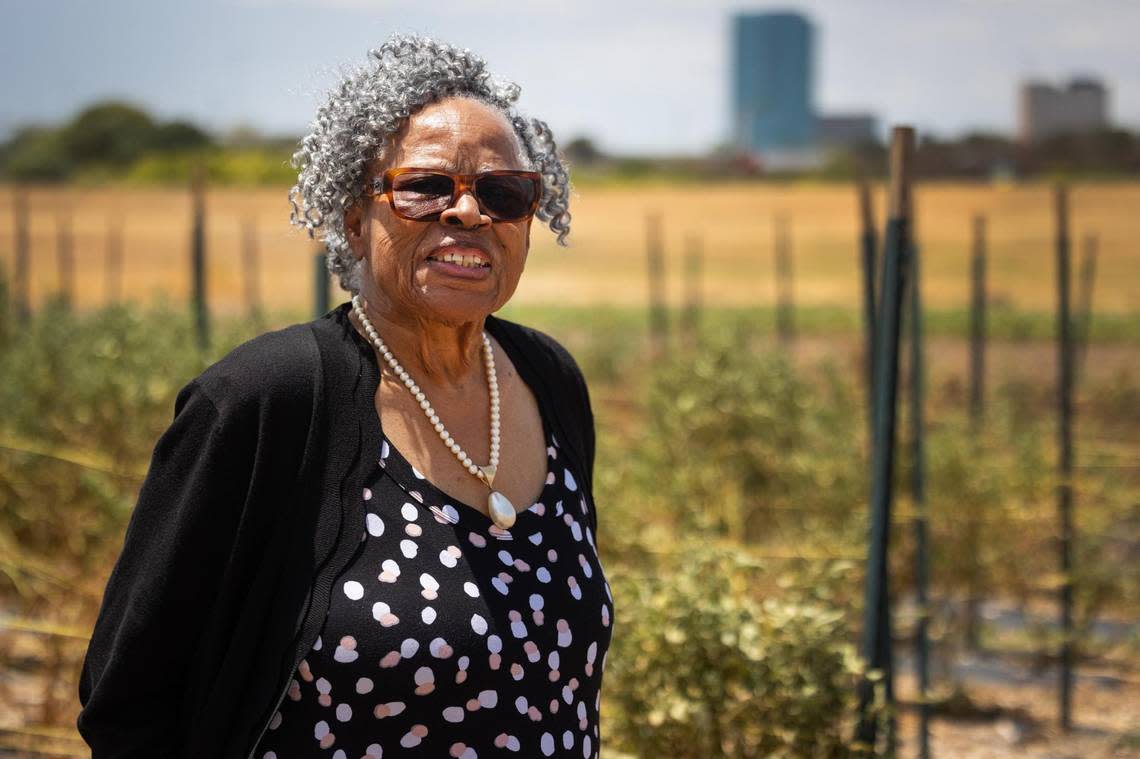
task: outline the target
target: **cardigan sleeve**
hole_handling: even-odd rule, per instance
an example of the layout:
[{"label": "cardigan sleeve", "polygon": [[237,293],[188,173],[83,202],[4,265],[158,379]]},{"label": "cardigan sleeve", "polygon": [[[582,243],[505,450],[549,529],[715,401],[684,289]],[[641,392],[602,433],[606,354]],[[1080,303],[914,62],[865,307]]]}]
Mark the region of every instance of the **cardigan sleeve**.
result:
[{"label": "cardigan sleeve", "polygon": [[[592,495],[596,453],[596,426],[587,384],[578,364],[564,347],[555,342],[561,354],[565,357],[567,372],[577,397],[577,406],[581,419],[582,449],[588,484]],[[591,527],[596,535],[598,528],[596,506],[591,494],[590,515]]]},{"label": "cardigan sleeve", "polygon": [[587,384],[579,367],[574,363],[574,369],[580,389],[580,402],[583,409],[584,421],[584,434],[586,462],[590,473],[590,480],[592,484],[596,450],[596,435],[595,422]]},{"label": "cardigan sleeve", "polygon": [[187,675],[199,636],[209,617],[212,599],[220,586],[248,488],[256,437],[238,421],[222,414],[196,378],[182,388],[176,399],[174,420],[158,440],[125,535],[122,551],[109,578],[80,676],[79,695],[82,708],[77,721],[78,730],[91,747],[93,759],[176,756],[181,741],[180,724]]},{"label": "cardigan sleeve", "polygon": [[563,358],[566,373],[576,396],[576,405],[581,418],[581,431],[584,457],[589,479],[592,484],[595,459],[596,441],[595,422],[587,384],[579,366],[568,351],[560,344],[555,342],[558,351]]},{"label": "cardigan sleeve", "polygon": [[595,459],[596,439],[595,422],[587,384],[580,367],[568,350],[559,342],[549,335],[533,330],[536,336],[544,342],[556,358],[555,364],[562,373],[565,385],[569,387],[571,395],[572,419],[577,422],[588,479],[592,484]]}]

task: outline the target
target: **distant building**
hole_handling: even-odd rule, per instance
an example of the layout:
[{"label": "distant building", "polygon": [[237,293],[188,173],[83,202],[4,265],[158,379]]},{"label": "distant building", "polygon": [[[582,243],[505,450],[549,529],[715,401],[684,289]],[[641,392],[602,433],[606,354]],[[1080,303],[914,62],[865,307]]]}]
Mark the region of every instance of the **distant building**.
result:
[{"label": "distant building", "polygon": [[1030,82],[1022,85],[1020,93],[1019,134],[1022,141],[1031,142],[1066,133],[1084,133],[1107,128],[1109,124],[1108,116],[1107,91],[1100,82],[1090,79],[1074,79],[1064,89],[1040,82]]},{"label": "distant building", "polygon": [[820,145],[827,148],[850,148],[876,141],[877,120],[874,115],[866,113],[855,113],[853,114],[843,114],[821,115],[817,118],[816,127],[817,138]]},{"label": "distant building", "polygon": [[732,73],[733,143],[738,151],[758,160],[768,170],[796,170],[821,165],[826,157],[826,149],[848,148],[876,140],[876,117],[867,113],[817,115],[814,106],[814,27],[805,16],[794,12],[739,13],[732,18]]},{"label": "distant building", "polygon": [[734,142],[740,151],[763,155],[767,163],[780,156],[789,157],[810,152],[816,145],[816,120],[812,105],[813,63],[813,28],[804,16],[793,12],[734,15],[732,23],[732,97]]}]

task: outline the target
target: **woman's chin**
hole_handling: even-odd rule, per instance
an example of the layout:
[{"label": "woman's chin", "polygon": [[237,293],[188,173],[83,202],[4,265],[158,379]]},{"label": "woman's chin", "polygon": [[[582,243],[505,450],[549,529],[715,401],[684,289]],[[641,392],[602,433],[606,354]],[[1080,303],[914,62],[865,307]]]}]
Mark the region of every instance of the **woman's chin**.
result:
[{"label": "woman's chin", "polygon": [[494,292],[480,293],[465,289],[454,289],[443,287],[431,287],[421,290],[422,299],[417,309],[422,317],[428,320],[452,326],[458,326],[481,320],[502,306]]},{"label": "woman's chin", "polygon": [[504,293],[503,283],[496,271],[478,279],[447,276],[434,267],[423,267],[417,272],[415,288],[415,309],[423,318],[456,326],[483,319],[503,306],[513,293],[514,287]]}]

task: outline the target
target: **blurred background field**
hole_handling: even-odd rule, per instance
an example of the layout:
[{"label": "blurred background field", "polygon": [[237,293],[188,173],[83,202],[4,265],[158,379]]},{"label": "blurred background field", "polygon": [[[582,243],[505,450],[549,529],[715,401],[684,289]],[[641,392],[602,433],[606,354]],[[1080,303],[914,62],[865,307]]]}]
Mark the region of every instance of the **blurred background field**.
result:
[{"label": "blurred background field", "polygon": [[[703,290],[710,305],[744,307],[774,303],[774,228],[777,218],[785,218],[794,252],[796,304],[857,328],[859,323],[842,312],[856,313],[861,294],[856,243],[860,232],[857,194],[848,183],[822,182],[617,183],[596,180],[575,189],[571,248],[560,248],[536,226],[526,275],[511,304],[551,307],[588,306],[641,309],[647,301],[644,252],[649,214],[659,214],[666,237],[666,268],[679,275],[689,238],[695,237],[704,254]],[[158,290],[175,297],[186,293],[191,217],[191,198],[183,187],[131,188],[43,185],[25,188],[29,210],[32,301],[38,304],[60,287],[55,257],[63,223],[77,251],[75,297],[77,307],[88,308],[106,303],[106,252],[110,243],[122,246],[122,297],[146,302]],[[921,184],[916,191],[917,233],[926,254],[923,291],[927,306],[936,311],[962,311],[969,302],[969,256],[974,215],[988,217],[990,300],[994,309],[1020,313],[1049,314],[1056,298],[1051,261],[1053,221],[1050,183],[940,183]],[[258,284],[266,310],[285,311],[310,298],[312,241],[288,224],[287,186],[217,188],[207,192],[210,308],[220,314],[240,313],[246,305],[242,268],[243,246],[256,245],[261,268]],[[1097,235],[1097,329],[1111,330],[1135,317],[1140,286],[1137,245],[1140,234],[1140,183],[1118,182],[1079,184],[1072,195],[1073,235],[1077,254],[1086,234]],[[0,230],[12,240],[12,195],[0,202]],[[672,276],[666,293],[673,306],[682,304],[682,279]],[[11,271],[11,244],[0,247]],[[875,203],[882,214],[884,189],[877,189]],[[1138,334],[1137,324],[1123,328]]]},{"label": "blurred background field", "polygon": [[[1043,5],[1023,0],[964,10],[961,4],[798,1],[799,10],[710,2],[522,4],[505,13],[448,1],[415,8],[350,2],[104,3],[22,5],[0,27],[0,73],[9,96],[0,112],[0,757],[87,756],[75,728],[78,668],[157,437],[169,426],[178,389],[233,347],[266,331],[314,318],[347,299],[322,273],[320,245],[288,225],[289,158],[336,70],[399,29],[419,28],[487,56],[492,69],[522,84],[524,111],[548,120],[570,165],[574,191],[569,249],[535,223],[526,274],[502,315],[549,332],[569,348],[587,376],[597,419],[598,547],[616,606],[600,722],[604,757],[844,758],[863,755],[853,739],[859,682],[878,682],[871,715],[882,728],[897,720],[898,756],[919,757],[920,706],[930,705],[931,756],[1078,759],[1140,756],[1140,97],[1134,41],[1140,10],[1109,0]],[[904,328],[889,573],[897,708],[888,710],[883,677],[861,660],[872,472],[858,180],[868,182],[880,257],[886,212],[886,125],[916,124],[914,234],[921,266],[925,359],[926,512],[913,499],[908,316]],[[1075,376],[1073,572],[1059,569],[1057,186],[1069,187]],[[1073,586],[1074,699],[1071,730],[1059,725],[1059,593],[1067,581]],[[926,514],[930,604],[918,603],[916,523]],[[932,684],[924,702],[916,681],[919,620],[928,619]],[[972,304],[976,218],[984,219],[985,293]],[[193,250],[201,252],[207,335],[194,314]],[[193,176],[204,180],[200,207],[189,188]]]},{"label": "blurred background field", "polygon": [[[603,711],[607,751],[634,756],[713,756],[766,756],[831,756],[850,751],[869,481],[857,260],[859,230],[853,185],[582,187],[575,211],[574,247],[560,250],[538,229],[523,283],[504,315],[549,331],[571,348],[588,377],[598,416],[600,545],[619,613]],[[1051,603],[1059,579],[1055,563],[1053,269],[1048,186],[923,186],[917,224],[928,298],[928,440],[936,715],[933,736],[948,756],[1063,750],[1094,757],[1131,750],[1140,685],[1135,621],[1140,603],[1140,322],[1133,300],[1140,287],[1140,221],[1128,211],[1140,194],[1135,184],[1074,187],[1074,237],[1094,232],[1100,244],[1093,311],[1078,397],[1078,733],[1063,735],[1053,727],[1056,631]],[[209,350],[200,350],[188,308],[190,205],[185,189],[37,187],[28,195],[33,318],[21,323],[7,307],[0,364],[0,523],[4,608],[6,745],[47,754],[73,754],[74,683],[85,640],[154,442],[169,422],[175,391],[216,357],[258,332],[312,317],[313,243],[288,228],[284,188],[210,191],[206,200],[207,288],[214,334]],[[991,272],[985,425],[970,423],[968,325],[970,218],[989,213]],[[904,747],[913,724],[908,647],[913,627],[911,505],[899,495],[892,561]],[[670,356],[655,355],[650,340],[645,256],[649,214],[661,217],[669,296]],[[789,345],[775,335],[774,219],[791,219],[796,336]],[[60,213],[69,213],[76,274],[73,308],[56,298]],[[106,304],[107,219],[118,213],[122,258],[121,302]],[[685,294],[684,259],[696,234],[706,260],[696,324]],[[248,314],[244,224],[254,224],[262,315]],[[679,650],[702,652],[691,671],[677,668]],[[733,234],[707,221],[722,210],[731,216]],[[11,215],[0,217],[0,239],[12,239]],[[715,690],[699,686],[714,671]]]}]

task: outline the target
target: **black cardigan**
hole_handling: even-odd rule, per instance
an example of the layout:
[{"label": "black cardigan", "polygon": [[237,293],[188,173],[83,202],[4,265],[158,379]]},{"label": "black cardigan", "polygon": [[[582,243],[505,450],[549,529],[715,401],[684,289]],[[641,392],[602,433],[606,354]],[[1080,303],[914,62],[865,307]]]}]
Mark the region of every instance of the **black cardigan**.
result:
[{"label": "black cardigan", "polygon": [[[117,562],[108,582],[80,677],[78,729],[98,759],[125,757],[201,757],[245,759],[253,750],[300,661],[325,620],[332,584],[358,543],[365,515],[358,495],[374,464],[382,433],[374,402],[380,374],[373,349],[349,322],[347,301],[316,320],[265,333],[239,346],[179,390],[172,423],[157,441]],[[576,471],[583,472],[590,527],[597,534],[592,485],[594,426],[586,385],[572,357],[548,335],[490,316],[485,328],[499,342],[529,388]]]}]

